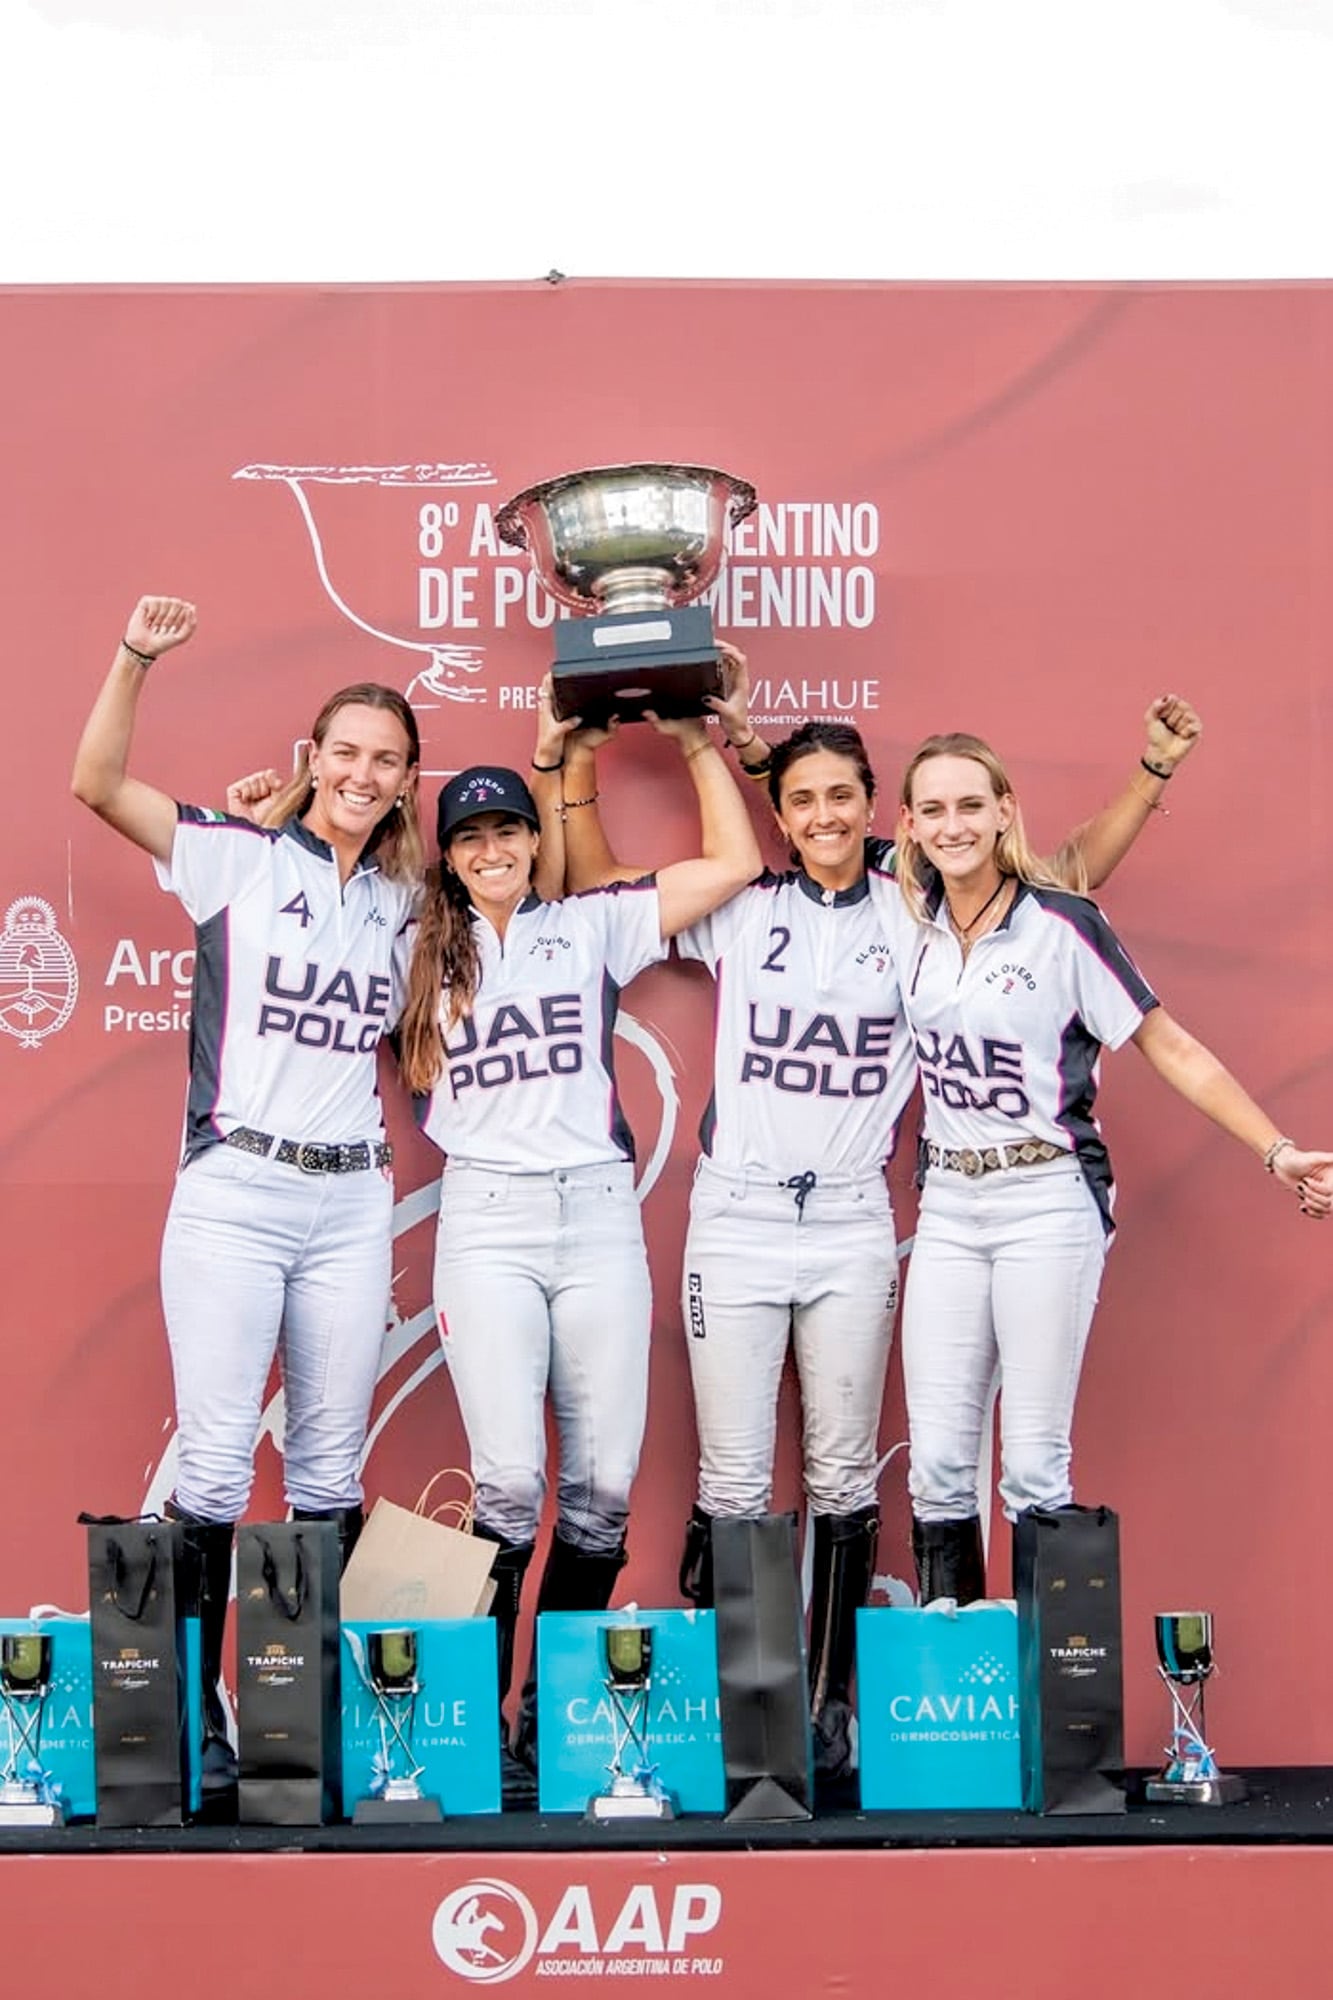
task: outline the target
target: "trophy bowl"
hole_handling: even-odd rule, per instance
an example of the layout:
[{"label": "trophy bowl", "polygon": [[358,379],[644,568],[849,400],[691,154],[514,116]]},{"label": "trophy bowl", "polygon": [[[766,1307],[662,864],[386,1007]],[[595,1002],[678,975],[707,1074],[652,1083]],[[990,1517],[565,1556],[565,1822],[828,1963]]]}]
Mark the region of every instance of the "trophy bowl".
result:
[{"label": "trophy bowl", "polygon": [[565,474],[528,488],[509,501],[496,516],[496,530],[506,544],[528,550],[544,587],[562,604],[577,612],[629,613],[684,605],[705,592],[717,575],[724,551],[726,529],[748,516],[757,502],[752,485],[716,468],[642,463],[594,468]]}]

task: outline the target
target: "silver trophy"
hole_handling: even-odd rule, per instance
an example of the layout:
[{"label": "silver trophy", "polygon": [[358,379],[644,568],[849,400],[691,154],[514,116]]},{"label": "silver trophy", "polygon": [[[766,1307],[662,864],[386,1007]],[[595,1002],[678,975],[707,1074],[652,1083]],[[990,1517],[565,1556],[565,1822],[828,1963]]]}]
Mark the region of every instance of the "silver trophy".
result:
[{"label": "silver trophy", "polygon": [[1204,1685],[1214,1670],[1212,1614],[1205,1612],[1181,1612],[1155,1615],[1155,1631],[1160,1675],[1172,1698],[1172,1734],[1165,1751],[1168,1761],[1162,1775],[1145,1783],[1145,1796],[1150,1802],[1213,1806],[1234,1802],[1246,1796],[1245,1781],[1236,1775],[1222,1775],[1204,1734]]},{"label": "silver trophy", "polygon": [[434,1824],[442,1819],[440,1801],[422,1794],[419,1782],[423,1768],[415,1759],[412,1744],[417,1699],[422,1689],[418,1674],[418,1633],[413,1627],[369,1631],[364,1638],[364,1663],[355,1645],[352,1650],[359,1672],[375,1699],[380,1736],[380,1754],[377,1760],[378,1788],[373,1795],[358,1800],[353,1810],[353,1823],[413,1822]]},{"label": "silver trophy", "polygon": [[625,1623],[602,1628],[604,1686],[612,1716],[613,1751],[607,1767],[611,1784],[588,1801],[587,1818],[596,1822],[625,1818],[674,1819],[676,1802],[659,1782],[648,1748],[653,1642],[652,1627],[636,1623]]},{"label": "silver trophy", "polygon": [[0,1826],[47,1826],[65,1823],[64,1805],[50,1797],[50,1788],[40,1760],[40,1738],[45,1705],[50,1690],[52,1671],[52,1642],[49,1635],[34,1633],[0,1635],[0,1701],[3,1705],[7,1736],[3,1768],[0,1772]]},{"label": "silver trophy", "polygon": [[588,725],[601,725],[612,715],[634,721],[648,709],[672,717],[703,713],[703,697],[726,692],[709,607],[694,603],[716,579],[724,553],[726,530],[754,510],[756,495],[750,484],[714,468],[643,463],[572,472],[527,489],[508,502],[495,517],[498,534],[508,544],[528,551],[540,580],[558,602],[581,616],[556,623],[552,705],[558,720],[578,714]]}]

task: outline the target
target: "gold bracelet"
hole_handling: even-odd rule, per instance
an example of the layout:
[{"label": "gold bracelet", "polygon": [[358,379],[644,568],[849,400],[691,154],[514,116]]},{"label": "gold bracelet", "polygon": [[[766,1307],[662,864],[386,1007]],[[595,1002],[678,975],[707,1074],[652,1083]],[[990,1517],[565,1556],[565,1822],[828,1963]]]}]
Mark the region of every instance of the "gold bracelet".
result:
[{"label": "gold bracelet", "polygon": [[1161,805],[1157,800],[1148,797],[1137,784],[1136,779],[1131,777],[1130,787],[1150,811],[1158,813],[1164,817],[1171,817],[1170,810]]},{"label": "gold bracelet", "polygon": [[715,747],[711,741],[706,740],[693,749],[684,753],[683,761],[688,762],[707,751]]},{"label": "gold bracelet", "polygon": [[772,755],[771,750],[759,763],[752,766],[748,766],[741,762],[740,769],[747,778],[756,783],[766,783],[770,775],[772,764]]}]

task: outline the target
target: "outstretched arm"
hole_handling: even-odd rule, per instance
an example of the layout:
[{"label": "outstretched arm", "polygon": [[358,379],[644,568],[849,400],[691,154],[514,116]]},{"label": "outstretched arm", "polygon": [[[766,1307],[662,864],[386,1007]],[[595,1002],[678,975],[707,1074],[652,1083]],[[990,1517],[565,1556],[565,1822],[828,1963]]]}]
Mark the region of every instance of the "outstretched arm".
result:
[{"label": "outstretched arm", "polygon": [[170,796],[128,775],[128,762],[139,698],[147,672],[163,653],[187,641],[195,629],[196,615],[193,604],[173,597],[145,596],[137,603],[81,737],[72,774],[72,793],[118,831],[162,862],[170,859],[178,817],[176,803]]},{"label": "outstretched arm", "polygon": [[1076,883],[1079,861],[1089,889],[1103,884],[1127,853],[1154,812],[1165,812],[1160,802],[1168,781],[1197,743],[1203,730],[1199,716],[1190,704],[1176,695],[1158,696],[1145,713],[1146,740],[1139,766],[1131,775],[1120,795],[1097,815],[1070,833],[1056,861],[1071,884]]},{"label": "outstretched arm", "polygon": [[1333,1153],[1303,1151],[1284,1135],[1217,1057],[1160,1007],[1146,1015],[1133,1040],[1157,1072],[1182,1096],[1253,1152],[1284,1185],[1299,1194],[1307,1213],[1322,1215],[1328,1211],[1321,1182],[1304,1188],[1307,1177],[1333,1167]]}]

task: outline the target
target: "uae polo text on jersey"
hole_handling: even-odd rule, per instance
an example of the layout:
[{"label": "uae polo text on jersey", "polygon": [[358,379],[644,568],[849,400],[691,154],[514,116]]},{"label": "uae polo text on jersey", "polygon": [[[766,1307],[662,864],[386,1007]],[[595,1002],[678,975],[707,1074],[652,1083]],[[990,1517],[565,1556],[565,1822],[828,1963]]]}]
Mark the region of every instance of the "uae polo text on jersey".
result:
[{"label": "uae polo text on jersey", "polygon": [[[884,1167],[916,1075],[912,1044],[902,1012],[892,943],[882,913],[869,894],[869,875],[845,890],[825,890],[801,870],[766,874],[676,939],[681,955],[707,964],[716,981],[714,1088],[699,1135],[706,1155],[723,1171],[768,1173],[779,1179],[813,1170],[822,1178],[860,1178]],[[887,867],[888,843],[870,842],[868,861]]]},{"label": "uae polo text on jersey", "polygon": [[378,1046],[401,1012],[414,890],[383,875],[373,857],[360,860],[343,885],[332,848],[295,819],[276,830],[182,804],[169,863],[154,863],[160,884],[179,898],[196,927],[197,955],[193,986],[185,1159],[190,1160],[241,1125],[277,1136],[334,1143],[376,1138],[384,1131],[375,1064]]},{"label": "uae polo text on jersey", "polygon": [[446,1031],[443,1074],[429,1095],[417,1100],[421,1130],[452,1160],[507,1173],[542,1172],[633,1160],[633,1141],[619,1104],[613,1068],[613,1037],[620,992],[640,971],[666,957],[655,879],[650,876],[548,903],[530,893],[509,918],[503,941],[483,915],[473,914],[480,951],[480,977],[472,1011]]},{"label": "uae polo text on jersey", "polygon": [[913,920],[895,884],[877,875],[873,892],[894,943],[923,1091],[926,1137],[945,1149],[980,1149],[1032,1137],[1075,1151],[1109,1232],[1113,1187],[1109,1158],[1094,1113],[1101,1049],[1121,1047],[1159,1002],[1095,904],[1071,892],[1021,884],[1002,923],[976,941],[966,959],[950,927],[942,890],[934,892],[921,925]]}]

